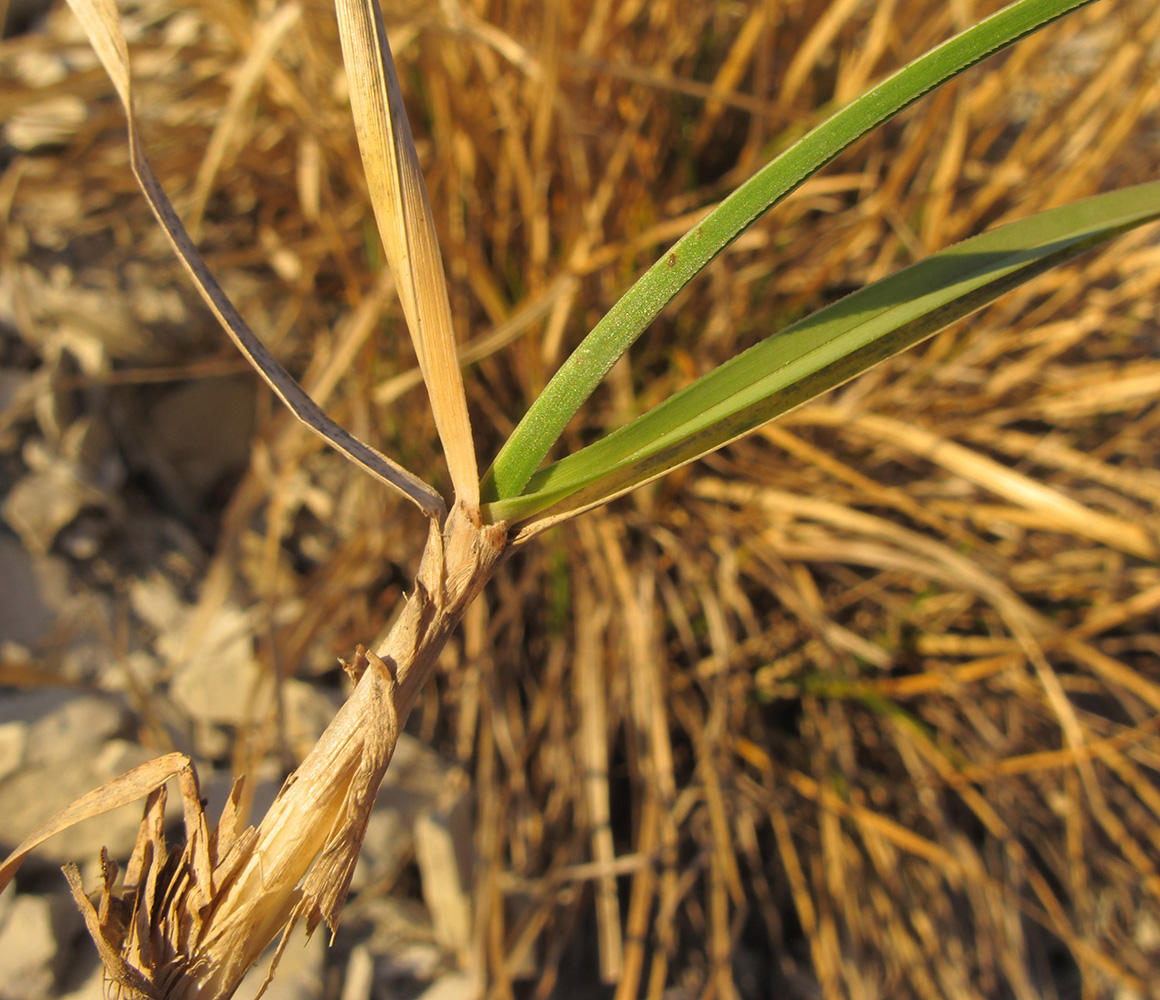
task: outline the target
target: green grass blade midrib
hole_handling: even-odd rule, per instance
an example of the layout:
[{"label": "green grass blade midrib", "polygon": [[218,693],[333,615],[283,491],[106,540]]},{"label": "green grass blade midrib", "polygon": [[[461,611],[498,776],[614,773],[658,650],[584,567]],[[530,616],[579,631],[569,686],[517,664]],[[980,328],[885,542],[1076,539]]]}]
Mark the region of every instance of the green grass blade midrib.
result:
[{"label": "green grass blade midrib", "polygon": [[[887,336],[864,338],[848,356],[827,359],[818,352],[798,359],[796,376],[786,380],[784,371],[768,373],[748,388],[755,401],[747,407],[738,404],[736,398],[725,398],[705,413],[705,425],[689,422],[661,434],[627,454],[616,454],[604,469],[569,478],[557,462],[530,480],[528,494],[484,506],[491,519],[522,521],[570,498],[619,495],[630,479],[639,485],[697,458],[696,454],[682,455],[665,468],[655,468],[668,455],[674,455],[699,438],[706,443],[698,454],[708,452],[859,374],[951,322],[985,305],[992,295],[973,303],[964,295],[967,306],[942,319],[934,318],[948,309],[937,308],[900,327],[921,327],[920,331],[901,345]],[[616,443],[605,437],[577,454],[590,461],[598,460],[603,446]],[[1007,274],[1029,271],[1030,278],[1044,270],[1033,263],[1007,270]],[[819,386],[815,383],[820,375],[836,371],[840,374]],[[852,358],[858,370],[842,367],[840,363]],[[784,405],[768,406],[772,398],[779,397]],[[761,386],[773,383],[773,389],[763,393]],[[882,350],[884,340],[895,346]],[[723,434],[719,431],[727,426],[735,428]],[[638,419],[653,417],[655,410]],[[1083,252],[1079,248],[1067,257]]]},{"label": "green grass blade midrib", "polygon": [[[858,350],[875,341],[889,339],[895,329],[954,308],[961,289],[989,301],[1000,293],[986,294],[1005,274],[1029,271],[1028,276],[1044,269],[1038,262],[1066,250],[1066,258],[1160,214],[1160,181],[1099,196],[1035,216],[958,244],[821,310],[744,352],[612,434],[534,475],[525,496],[491,505],[492,516],[523,518],[616,472],[666,449],[668,442],[698,436],[708,427],[732,420],[753,399],[759,404],[769,395],[763,387],[776,382],[774,391],[792,388],[798,377],[785,382],[786,369],[796,366],[806,380],[819,370],[836,366],[848,350]],[[932,276],[941,268],[947,279],[930,294],[905,296],[906,286]],[[767,355],[776,353],[780,346],[791,352],[784,364],[770,363]],[[952,270],[964,256],[980,259],[966,271]],[[825,339],[817,345],[808,342],[820,328]],[[893,298],[897,304],[873,306],[873,302]],[[806,341],[804,349],[794,347],[790,340]],[[846,345],[833,356],[834,344]],[[951,319],[967,314],[960,308]],[[753,377],[755,363],[762,373]]]},{"label": "green grass blade midrib", "polygon": [[[745,372],[763,355],[775,352],[787,354],[786,361],[776,368],[767,365],[766,381],[785,368],[807,359],[852,330],[867,323],[865,317],[884,308],[883,299],[898,299],[898,326],[925,311],[931,298],[945,298],[949,287],[964,287],[984,276],[999,277],[1003,270],[1016,268],[1036,257],[1050,254],[1057,246],[1081,239],[1093,227],[1086,223],[1065,236],[1055,235],[1032,246],[990,250],[988,246],[997,237],[1009,237],[1008,226],[947,249],[814,313],[724,363],[707,376],[654,407],[648,415],[655,424],[665,412],[679,408],[688,395],[709,379],[721,386],[715,406],[725,402],[739,390],[753,384]],[[971,267],[956,273],[953,285],[941,284],[933,292],[911,298],[902,294],[906,284],[923,282],[932,271],[945,270],[964,258],[977,259]],[[831,317],[848,310],[855,304],[865,306],[841,316],[841,325],[829,332],[825,341],[807,346],[805,350],[794,353],[792,340],[805,340]],[[570,467],[581,463],[583,451],[563,459],[534,476],[529,483],[550,487],[553,478],[559,479]],[[609,434],[601,444],[610,445],[621,440],[643,421],[637,420]],[[1113,228],[1117,223],[1113,221],[1095,225],[1097,229]],[[680,421],[667,436],[678,434],[686,421]],[[730,389],[731,380],[739,385]]]},{"label": "green grass blade midrib", "polygon": [[1000,11],[920,57],[827,120],[742,185],[681,240],[619,300],[564,363],[509,438],[485,478],[484,489],[489,497],[511,496],[522,490],[570,419],[619,358],[672,298],[738,235],[769,208],[868,131],[962,71],[1065,14],[1094,0],[1023,0]]}]

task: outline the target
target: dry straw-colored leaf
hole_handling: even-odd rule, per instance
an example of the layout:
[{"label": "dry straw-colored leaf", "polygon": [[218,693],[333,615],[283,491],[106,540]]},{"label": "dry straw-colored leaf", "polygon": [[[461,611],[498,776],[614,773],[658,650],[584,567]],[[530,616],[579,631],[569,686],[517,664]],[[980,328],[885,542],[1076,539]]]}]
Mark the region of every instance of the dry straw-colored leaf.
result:
[{"label": "dry straw-colored leaf", "polygon": [[406,115],[378,0],[335,0],[339,27],[360,149],[377,223],[431,401],[433,412],[458,499],[474,511],[480,506],[478,472],[452,323],[447,287],[433,216]]}]

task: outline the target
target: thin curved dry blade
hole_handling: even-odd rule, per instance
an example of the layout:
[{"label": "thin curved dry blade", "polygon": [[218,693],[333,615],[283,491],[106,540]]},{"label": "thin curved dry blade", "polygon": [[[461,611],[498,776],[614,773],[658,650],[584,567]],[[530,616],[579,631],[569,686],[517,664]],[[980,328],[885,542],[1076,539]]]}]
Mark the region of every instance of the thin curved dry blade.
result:
[{"label": "thin curved dry blade", "polygon": [[173,247],[210,308],[246,358],[296,416],[348,458],[410,499],[430,517],[440,519],[446,508],[441,496],[427,483],[355,437],[328,417],[279,363],[246,324],[201,257],[146,158],[136,124],[127,48],[114,0],[68,0],[71,7],[82,24],[100,60],[111,79],[127,112],[132,170]]}]

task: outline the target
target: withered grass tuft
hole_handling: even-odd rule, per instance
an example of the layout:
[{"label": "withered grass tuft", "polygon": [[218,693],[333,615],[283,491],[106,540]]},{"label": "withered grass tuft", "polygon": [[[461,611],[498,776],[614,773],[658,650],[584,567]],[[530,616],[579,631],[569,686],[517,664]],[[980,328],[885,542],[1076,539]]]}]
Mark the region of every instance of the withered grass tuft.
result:
[{"label": "withered grass tuft", "polygon": [[[412,722],[416,732],[471,768],[477,799],[473,959],[492,996],[530,975],[535,996],[566,992],[578,963],[633,998],[679,984],[691,994],[726,997],[818,987],[823,997],[1034,997],[1084,986],[1085,996],[1148,995],[1160,966],[1160,725],[1160,352],[1157,337],[1160,250],[1148,229],[1044,277],[910,353],[719,454],[545,537],[506,566],[448,651]],[[959,28],[958,6],[922,1],[712,5],[692,0],[465,3],[388,5],[392,43],[439,229],[458,337],[477,359],[465,387],[480,448],[490,456],[581,334],[696,216],[828,109]],[[1153,179],[1160,122],[1160,14],[1149,0],[1106,0],[1023,42],[865,140],[743,236],[664,314],[568,433],[574,444],[623,421],[793,317],[984,227],[1111,187]],[[128,7],[145,145],[176,204],[200,218],[202,252],[257,331],[337,420],[410,468],[439,468],[435,428],[416,386],[402,315],[379,268],[377,239],[351,127],[331,5],[305,5],[293,21],[226,0],[189,9],[154,0]],[[383,559],[414,565],[425,534],[422,516],[344,463],[277,408],[264,409],[251,463],[212,520],[213,557],[198,594],[206,615],[233,590],[270,610],[257,648],[274,677],[308,676],[320,647],[336,657],[377,632],[398,591],[383,583]],[[49,341],[36,275],[64,257],[76,271],[123,274],[109,298],[186,291],[128,174],[121,112],[67,15],[0,52],[5,119],[52,96],[80,96],[94,112],[76,131],[16,159],[0,181],[6,256],[23,336],[37,350]],[[149,337],[111,342],[111,368],[81,377],[81,386],[209,377],[239,368],[206,317],[182,325],[141,321]],[[235,760],[242,766],[279,747],[276,715],[238,735]],[[17,64],[63,53],[71,71],[45,89]],[[308,483],[332,498],[324,529],[308,528],[321,509]]]}]

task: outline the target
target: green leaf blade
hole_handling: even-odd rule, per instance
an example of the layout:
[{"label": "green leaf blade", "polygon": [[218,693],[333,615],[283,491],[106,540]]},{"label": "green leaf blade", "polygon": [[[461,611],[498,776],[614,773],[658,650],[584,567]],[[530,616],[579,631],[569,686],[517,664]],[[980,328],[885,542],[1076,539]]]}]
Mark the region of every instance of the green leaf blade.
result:
[{"label": "green leaf blade", "polygon": [[1128,230],[1160,218],[1160,181],[1101,195],[1036,215],[952,246],[824,308],[726,362],[619,430],[533,475],[522,495],[485,505],[485,517],[514,523],[555,519],[609,500],[719,447],[905,349],[1038,274]]},{"label": "green leaf blade", "polygon": [[859,138],[934,89],[989,56],[1093,0],[1018,0],[915,60],[826,120],[733,192],[656,263],[614,305],[555,374],[504,445],[481,485],[485,499],[500,500],[519,495],[574,415],[621,356],[674,297],[755,220]]}]

